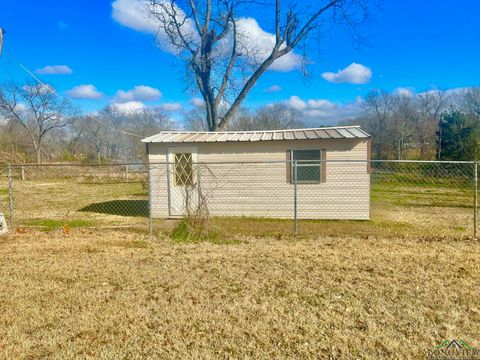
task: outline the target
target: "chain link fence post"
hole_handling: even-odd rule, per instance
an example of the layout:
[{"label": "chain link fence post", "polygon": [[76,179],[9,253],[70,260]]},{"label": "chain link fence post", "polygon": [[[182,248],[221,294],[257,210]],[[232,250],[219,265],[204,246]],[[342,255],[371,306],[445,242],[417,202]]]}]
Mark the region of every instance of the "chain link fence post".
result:
[{"label": "chain link fence post", "polygon": [[474,163],[473,186],[474,195],[473,198],[474,218],[474,238],[477,238],[478,218],[478,204],[477,200],[478,188],[478,163],[476,160]]},{"label": "chain link fence post", "polygon": [[14,216],[13,195],[13,188],[12,171],[12,167],[10,163],[8,166],[8,180],[9,200],[9,223],[10,229],[14,230],[13,229],[14,225]]},{"label": "chain link fence post", "polygon": [[151,181],[151,172],[150,161],[151,160],[147,159],[147,178],[148,198],[148,233],[150,238],[152,235],[153,229],[152,208],[152,199],[151,188],[152,190]]},{"label": "chain link fence post", "polygon": [[297,208],[297,200],[298,202],[297,193],[297,160],[293,160],[293,168],[294,188],[294,235],[297,235],[298,231],[298,227]]}]

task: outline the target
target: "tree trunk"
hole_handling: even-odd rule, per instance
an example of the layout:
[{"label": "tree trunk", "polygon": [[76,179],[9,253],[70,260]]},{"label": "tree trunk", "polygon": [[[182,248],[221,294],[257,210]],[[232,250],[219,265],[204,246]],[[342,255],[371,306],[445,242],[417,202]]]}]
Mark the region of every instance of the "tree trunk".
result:
[{"label": "tree trunk", "polygon": [[35,150],[36,154],[37,164],[40,165],[42,163],[41,148],[42,147],[38,146],[37,147]]},{"label": "tree trunk", "polygon": [[207,110],[206,115],[206,119],[208,126],[208,130],[211,131],[218,131],[218,114],[214,104],[210,105],[206,104]]}]

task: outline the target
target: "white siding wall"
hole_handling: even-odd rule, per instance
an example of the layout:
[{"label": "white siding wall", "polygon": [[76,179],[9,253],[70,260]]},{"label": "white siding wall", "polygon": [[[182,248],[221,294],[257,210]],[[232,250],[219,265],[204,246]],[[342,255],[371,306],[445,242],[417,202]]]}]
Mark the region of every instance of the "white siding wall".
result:
[{"label": "white siding wall", "polygon": [[[207,164],[201,166],[199,174],[201,190],[208,200],[210,214],[221,216],[247,216],[291,218],[294,210],[293,203],[294,186],[286,181],[287,171],[285,163],[227,164],[211,164],[217,162],[286,161],[286,150],[303,149],[327,149],[326,182],[318,184],[298,184],[297,190],[298,200],[298,217],[314,219],[370,219],[370,177],[367,171],[367,139],[333,139],[328,140],[273,141],[238,143],[205,143],[189,144],[197,147],[199,162]],[[175,144],[150,144],[151,181],[150,186],[152,197],[152,211],[154,217],[169,217],[166,159],[168,147]],[[343,162],[350,160],[363,162]]]}]

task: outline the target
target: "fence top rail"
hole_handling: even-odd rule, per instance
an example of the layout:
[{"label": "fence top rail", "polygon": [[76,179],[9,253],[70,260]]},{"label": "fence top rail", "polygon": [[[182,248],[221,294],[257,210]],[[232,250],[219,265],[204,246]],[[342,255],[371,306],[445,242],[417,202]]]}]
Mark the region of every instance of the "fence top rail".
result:
[{"label": "fence top rail", "polygon": [[[477,161],[447,161],[425,160],[369,160],[347,159],[337,159],[333,160],[329,159],[320,159],[318,160],[264,160],[260,161],[254,160],[250,161],[246,160],[240,161],[206,161],[188,162],[194,164],[271,164],[302,163],[319,163],[323,162],[330,163],[378,163],[429,164],[471,164],[480,163]],[[161,165],[174,164],[170,161],[153,161],[155,162],[135,163],[122,163],[100,164],[80,164],[76,163],[72,164],[65,164],[57,163],[51,164],[47,163],[43,164],[9,164],[4,167],[29,167],[33,168],[48,167],[111,167],[134,166]]]},{"label": "fence top rail", "polygon": [[86,164],[72,163],[74,164],[67,163],[61,164],[63,163],[57,163],[49,164],[51,163],[35,164],[30,163],[24,164],[12,164],[14,163],[6,165],[6,167],[12,166],[10,167],[31,167],[35,168],[42,167],[110,167],[133,166],[146,166],[148,163],[119,163],[99,164]]},{"label": "fence top rail", "polygon": [[457,161],[437,160],[366,160],[371,162],[386,163],[424,163],[443,164],[471,164],[478,163],[478,161]]}]

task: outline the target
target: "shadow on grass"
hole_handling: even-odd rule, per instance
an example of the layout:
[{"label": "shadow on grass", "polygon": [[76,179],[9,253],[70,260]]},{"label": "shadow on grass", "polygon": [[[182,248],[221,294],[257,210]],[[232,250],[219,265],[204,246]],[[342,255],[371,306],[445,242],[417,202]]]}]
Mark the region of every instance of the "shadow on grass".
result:
[{"label": "shadow on grass", "polygon": [[148,217],[148,200],[113,200],[104,202],[90,204],[80,209],[79,211],[84,212],[90,212],[106,214],[115,215],[125,216]]}]

